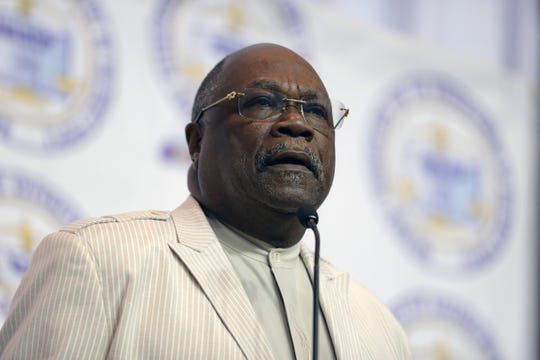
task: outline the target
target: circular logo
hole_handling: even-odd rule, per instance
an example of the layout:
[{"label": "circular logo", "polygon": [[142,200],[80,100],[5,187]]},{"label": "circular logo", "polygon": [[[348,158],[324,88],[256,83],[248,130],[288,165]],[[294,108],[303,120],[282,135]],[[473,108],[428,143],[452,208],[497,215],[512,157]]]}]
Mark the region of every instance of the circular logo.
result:
[{"label": "circular logo", "polygon": [[[189,122],[192,103],[201,80],[207,74],[217,61],[232,52],[250,44],[261,42],[276,41],[292,47],[302,54],[306,54],[306,41],[304,41],[304,26],[301,14],[292,1],[287,0],[267,1],[263,2],[244,0],[162,0],[157,8],[154,19],[153,41],[157,61],[163,81],[166,85],[174,103],[182,114],[185,122]],[[175,134],[163,147],[162,154],[165,160],[189,159],[185,146],[177,143],[182,137],[178,124],[174,124],[176,130],[172,129],[168,136]]]},{"label": "circular logo", "polygon": [[0,63],[0,140],[23,150],[57,150],[78,141],[102,119],[109,102],[113,72],[112,68],[111,41],[104,27],[104,15],[94,0],[66,1],[55,0],[47,1],[0,1],[0,52],[2,56]]},{"label": "circular logo", "polygon": [[511,223],[512,198],[509,173],[502,146],[495,128],[486,114],[454,83],[446,78],[425,75],[412,78],[395,88],[378,109],[374,128],[370,140],[370,159],[376,195],[382,204],[394,229],[421,261],[445,272],[456,272],[477,269],[491,261],[500,250],[508,236]]},{"label": "circular logo", "polygon": [[484,325],[463,307],[450,300],[430,295],[414,295],[405,299],[392,308],[394,314],[403,327],[408,336],[413,356],[415,360],[430,359],[457,359],[502,360],[503,358],[493,337]]},{"label": "circular logo", "polygon": [[0,223],[1,234],[0,239],[0,324],[4,321],[12,297],[24,273],[29,265],[32,252],[42,237],[81,217],[76,209],[48,187],[29,177],[14,171],[4,169],[0,169],[0,212],[2,216]]}]

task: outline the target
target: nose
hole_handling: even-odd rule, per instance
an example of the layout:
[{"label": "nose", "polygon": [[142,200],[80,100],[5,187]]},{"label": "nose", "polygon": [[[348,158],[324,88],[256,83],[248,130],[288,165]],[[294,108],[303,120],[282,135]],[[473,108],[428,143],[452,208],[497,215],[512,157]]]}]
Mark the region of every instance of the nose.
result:
[{"label": "nose", "polygon": [[314,135],[313,128],[308,124],[302,114],[300,106],[288,103],[284,105],[280,117],[274,123],[271,130],[271,135],[278,137],[282,136],[299,137],[304,137],[310,142]]}]

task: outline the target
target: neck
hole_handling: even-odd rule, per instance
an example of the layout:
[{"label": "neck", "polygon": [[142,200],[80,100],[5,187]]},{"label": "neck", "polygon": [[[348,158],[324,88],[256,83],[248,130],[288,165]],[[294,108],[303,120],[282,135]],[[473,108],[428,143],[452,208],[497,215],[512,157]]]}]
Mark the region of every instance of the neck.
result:
[{"label": "neck", "polygon": [[229,225],[241,231],[274,247],[281,248],[288,248],[298,243],[302,238],[305,232],[305,228],[300,223],[297,217],[296,213],[281,213],[274,211],[269,212],[259,211],[246,211],[241,214],[236,214],[229,209],[222,211],[218,209],[210,209],[201,204],[205,212],[209,212],[220,221]]}]

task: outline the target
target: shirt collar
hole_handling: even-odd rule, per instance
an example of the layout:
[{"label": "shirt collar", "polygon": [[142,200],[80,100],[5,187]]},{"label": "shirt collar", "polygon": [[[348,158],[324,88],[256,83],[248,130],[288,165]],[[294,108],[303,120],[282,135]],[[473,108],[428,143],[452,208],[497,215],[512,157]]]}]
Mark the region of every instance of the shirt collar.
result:
[{"label": "shirt collar", "polygon": [[298,260],[300,252],[300,242],[288,248],[277,248],[261,240],[247,234],[225,223],[220,221],[209,213],[207,213],[208,222],[212,228],[221,244],[244,256],[248,257],[259,262],[268,263],[270,257],[275,257],[275,253],[279,256],[281,263],[288,264]]}]

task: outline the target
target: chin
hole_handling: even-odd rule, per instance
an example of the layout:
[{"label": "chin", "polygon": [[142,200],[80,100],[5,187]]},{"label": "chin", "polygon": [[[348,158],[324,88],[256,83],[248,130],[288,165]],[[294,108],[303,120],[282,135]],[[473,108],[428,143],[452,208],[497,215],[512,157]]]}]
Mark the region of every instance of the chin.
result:
[{"label": "chin", "polygon": [[308,204],[318,208],[326,196],[326,194],[322,194],[317,191],[309,191],[299,188],[292,188],[284,187],[271,192],[265,193],[268,195],[264,202],[278,211],[286,214],[295,213],[303,205]]},{"label": "chin", "polygon": [[273,208],[284,213],[295,213],[300,206],[307,204],[317,207],[324,201],[329,191],[329,186],[326,186],[324,182],[316,179],[311,173],[288,171],[279,172],[279,177],[275,173],[270,176],[264,176],[269,174],[267,173],[258,178],[257,187],[260,194],[265,197],[264,202]]}]

